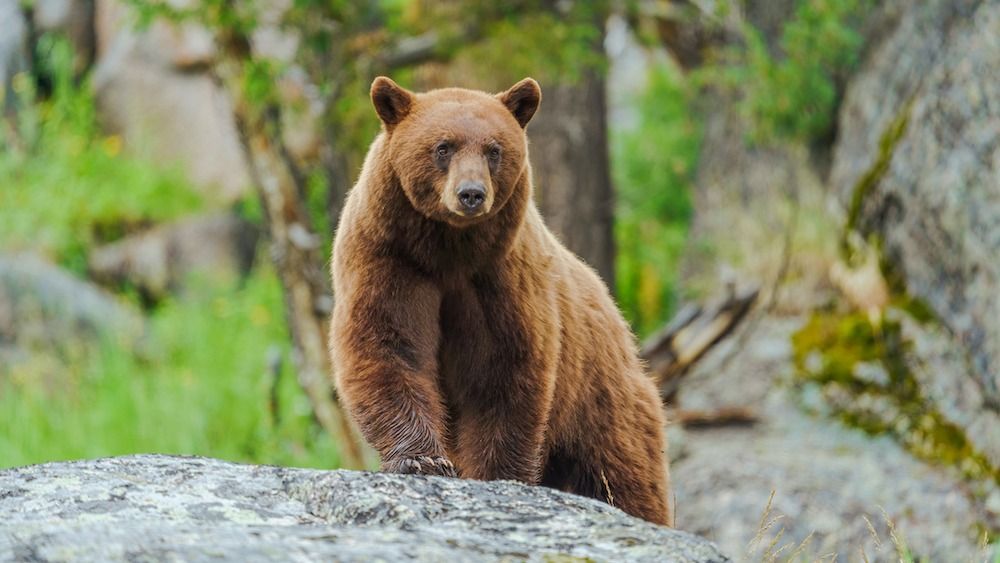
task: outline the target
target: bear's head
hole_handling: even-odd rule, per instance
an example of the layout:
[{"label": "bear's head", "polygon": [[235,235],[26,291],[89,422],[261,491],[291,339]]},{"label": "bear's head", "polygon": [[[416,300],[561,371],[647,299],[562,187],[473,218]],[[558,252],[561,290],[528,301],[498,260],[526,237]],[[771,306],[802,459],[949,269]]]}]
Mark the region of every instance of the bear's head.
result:
[{"label": "bear's head", "polygon": [[541,102],[540,87],[534,79],[526,78],[505,91],[495,95],[473,90],[450,88],[421,93],[410,92],[386,77],[377,77],[371,86],[371,96],[374,107],[384,126],[386,155],[411,205],[426,217],[460,227],[478,223],[497,213],[511,198],[527,168],[527,144],[525,128]]}]

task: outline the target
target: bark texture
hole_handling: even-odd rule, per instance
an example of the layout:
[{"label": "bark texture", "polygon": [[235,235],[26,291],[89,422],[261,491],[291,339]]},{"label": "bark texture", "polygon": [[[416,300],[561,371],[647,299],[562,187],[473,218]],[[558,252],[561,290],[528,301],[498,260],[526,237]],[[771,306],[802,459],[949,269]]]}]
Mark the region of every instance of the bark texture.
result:
[{"label": "bark texture", "polygon": [[542,107],[529,127],[530,152],[538,202],[547,224],[569,248],[597,271],[612,290],[615,286],[614,269],[615,254],[613,234],[614,191],[611,179],[608,151],[607,112],[604,75],[598,70],[587,70],[577,81],[542,85],[543,97]]}]

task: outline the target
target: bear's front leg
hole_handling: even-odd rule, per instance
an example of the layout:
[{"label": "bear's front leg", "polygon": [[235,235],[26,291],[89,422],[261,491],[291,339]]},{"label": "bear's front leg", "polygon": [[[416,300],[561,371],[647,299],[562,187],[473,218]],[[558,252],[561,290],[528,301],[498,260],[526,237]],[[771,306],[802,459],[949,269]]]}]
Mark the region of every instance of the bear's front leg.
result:
[{"label": "bear's front leg", "polygon": [[458,415],[456,423],[458,438],[456,446],[456,454],[462,477],[483,480],[511,479],[530,484],[538,484],[541,478],[544,432],[546,424],[547,410],[539,397],[545,391],[532,385],[512,384],[512,393],[505,393],[498,389],[489,406],[484,402],[466,404]]},{"label": "bear's front leg", "polygon": [[544,453],[543,448],[555,381],[558,325],[554,304],[546,295],[534,294],[523,279],[509,281],[500,273],[474,280],[476,299],[482,313],[482,324],[474,333],[483,341],[479,357],[470,363],[469,370],[460,375],[458,408],[454,425],[457,435],[455,460],[463,477],[488,480],[511,479],[533,484],[540,482]]},{"label": "bear's front leg", "polygon": [[344,272],[338,277],[336,301],[331,328],[331,345],[336,383],[342,401],[359,426],[366,439],[381,454],[383,470],[390,472],[456,476],[456,472],[444,449],[445,412],[437,379],[437,353],[440,336],[438,320],[440,295],[436,287],[418,276],[392,266],[374,263],[359,271]]}]

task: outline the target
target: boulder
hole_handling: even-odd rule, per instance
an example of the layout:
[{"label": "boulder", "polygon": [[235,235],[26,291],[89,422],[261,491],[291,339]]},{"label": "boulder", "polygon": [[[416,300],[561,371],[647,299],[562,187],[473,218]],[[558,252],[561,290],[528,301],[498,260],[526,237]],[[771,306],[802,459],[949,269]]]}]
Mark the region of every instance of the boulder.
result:
[{"label": "boulder", "polygon": [[445,561],[552,560],[717,562],[728,561],[709,541],[633,518],[604,503],[556,491],[509,482],[487,482],[429,477],[240,465],[211,459],[144,455],[91,461],[61,462],[0,471],[0,521],[4,522],[0,543],[0,560],[65,561],[180,560],[286,561],[291,560],[355,561]]},{"label": "boulder", "polygon": [[217,277],[235,278],[246,273],[252,265],[259,233],[253,224],[229,213],[214,213],[181,219],[94,249],[88,255],[88,271],[93,278],[106,284],[131,286],[136,288],[149,298],[161,298],[171,291],[179,289],[191,274],[202,274]]},{"label": "boulder", "polygon": [[28,28],[20,4],[17,0],[0,0],[0,29],[5,30],[0,36],[0,108],[5,113],[9,113],[15,100],[12,84],[13,77],[18,73],[27,70],[29,65],[28,44]]},{"label": "boulder", "polygon": [[[174,30],[161,23],[148,32],[137,32],[125,27],[108,38],[111,16],[101,12],[101,49],[93,76],[98,111],[102,124],[109,132],[121,135],[129,149],[168,165],[180,166],[209,202],[223,204],[231,202],[245,194],[250,181],[247,165],[240,145],[229,98],[206,72],[197,71],[196,67],[209,59],[212,47],[210,39],[194,31]],[[124,7],[103,4],[98,9],[106,12]]]},{"label": "boulder", "polygon": [[[790,335],[800,328],[803,319],[768,317],[712,350],[686,378],[677,398],[679,408],[709,411],[736,407],[753,410],[760,418],[754,425],[708,427],[684,430],[684,452],[670,467],[676,496],[677,527],[711,539],[733,557],[765,562],[780,548],[779,561],[824,560],[834,553],[837,561],[900,561],[893,533],[915,561],[993,561],[1000,551],[996,545],[989,552],[980,545],[982,530],[1000,527],[1000,486],[987,482],[971,485],[949,466],[931,466],[917,460],[888,435],[875,436],[844,426],[832,417],[804,414],[801,407],[822,412],[827,408],[814,389],[795,394],[785,384],[792,378]],[[791,555],[801,546],[798,556]]]},{"label": "boulder", "polygon": [[38,349],[61,351],[88,340],[108,339],[134,341],[143,331],[143,317],[119,300],[92,284],[31,254],[0,255],[0,359]]},{"label": "boulder", "polygon": [[[963,414],[949,417],[965,431],[975,447],[1000,468],[1000,440],[995,422],[1000,412],[1000,267],[1000,143],[1000,41],[1000,1],[936,0],[905,8],[868,54],[862,67],[850,81],[841,111],[830,181],[846,210],[847,226],[878,242],[895,292],[919,298],[942,329],[934,339],[946,338],[951,345],[914,347],[918,353],[952,348],[960,357],[947,362],[954,368],[922,373],[924,394],[943,411]],[[971,414],[953,405],[977,405]],[[941,363],[929,356],[922,363],[930,365]]]}]

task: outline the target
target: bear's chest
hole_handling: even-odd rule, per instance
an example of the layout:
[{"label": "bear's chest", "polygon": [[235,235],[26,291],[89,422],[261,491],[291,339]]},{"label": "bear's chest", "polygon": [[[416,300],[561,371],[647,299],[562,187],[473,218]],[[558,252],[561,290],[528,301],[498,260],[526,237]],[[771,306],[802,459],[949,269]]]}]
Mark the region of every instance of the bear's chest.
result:
[{"label": "bear's chest", "polygon": [[522,310],[524,303],[510,290],[495,283],[470,283],[453,286],[443,293],[440,312],[439,379],[448,402],[456,401],[462,404],[475,403],[480,398],[493,396],[512,383],[512,378],[519,377],[519,368],[532,353],[532,333]]}]

